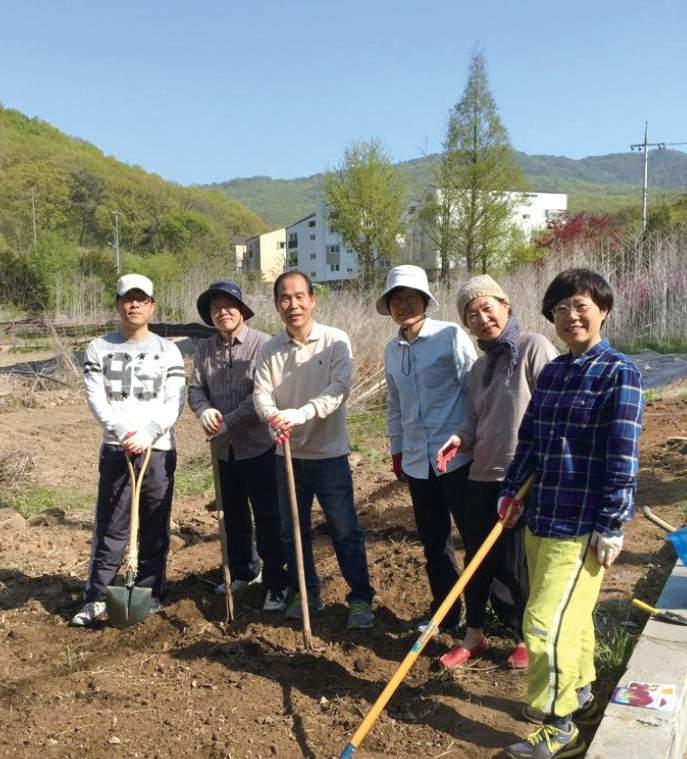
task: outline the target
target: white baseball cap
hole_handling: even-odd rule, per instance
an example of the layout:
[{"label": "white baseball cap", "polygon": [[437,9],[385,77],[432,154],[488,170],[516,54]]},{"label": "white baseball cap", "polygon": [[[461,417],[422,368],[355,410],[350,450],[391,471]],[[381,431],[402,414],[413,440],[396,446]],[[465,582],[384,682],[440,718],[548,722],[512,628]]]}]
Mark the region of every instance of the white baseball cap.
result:
[{"label": "white baseball cap", "polygon": [[131,290],[137,289],[143,292],[149,297],[153,298],[153,283],[148,277],[138,274],[127,274],[118,279],[117,284],[117,294],[121,297]]}]

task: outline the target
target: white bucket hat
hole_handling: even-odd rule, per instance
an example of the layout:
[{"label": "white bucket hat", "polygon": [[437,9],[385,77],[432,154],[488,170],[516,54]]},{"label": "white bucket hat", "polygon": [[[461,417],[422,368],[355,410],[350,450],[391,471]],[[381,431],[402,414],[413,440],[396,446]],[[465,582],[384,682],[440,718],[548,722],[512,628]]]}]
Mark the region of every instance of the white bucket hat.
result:
[{"label": "white bucket hat", "polygon": [[387,274],[385,290],[376,302],[376,309],[379,314],[390,315],[387,302],[387,295],[396,288],[411,288],[424,294],[430,299],[426,309],[427,313],[438,310],[439,306],[429,289],[427,274],[425,270],[418,266],[412,265],[400,265],[391,269]]}]

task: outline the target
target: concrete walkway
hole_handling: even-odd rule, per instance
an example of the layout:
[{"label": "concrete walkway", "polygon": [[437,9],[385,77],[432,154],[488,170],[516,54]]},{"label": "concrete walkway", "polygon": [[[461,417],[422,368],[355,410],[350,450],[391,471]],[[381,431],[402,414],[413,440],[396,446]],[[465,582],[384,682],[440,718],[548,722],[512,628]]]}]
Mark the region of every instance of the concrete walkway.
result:
[{"label": "concrete walkway", "polygon": [[[604,717],[586,755],[587,759],[684,759],[687,755],[687,626],[671,624],[650,618],[632,655],[626,672],[620,679],[619,686],[632,681],[677,685],[677,707],[671,712],[666,712],[611,703],[606,708]],[[655,606],[662,610],[668,610],[687,615],[687,568],[678,560]]]}]

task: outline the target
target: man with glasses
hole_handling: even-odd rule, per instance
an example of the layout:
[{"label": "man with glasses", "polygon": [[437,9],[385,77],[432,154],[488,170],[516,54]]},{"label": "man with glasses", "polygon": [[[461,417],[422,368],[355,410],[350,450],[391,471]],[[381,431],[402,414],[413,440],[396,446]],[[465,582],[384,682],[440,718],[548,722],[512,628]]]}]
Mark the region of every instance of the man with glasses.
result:
[{"label": "man with glasses", "polygon": [[260,422],[253,406],[253,378],[257,353],[270,336],[245,324],[255,313],[244,303],[239,285],[229,280],[220,280],[212,283],[197,299],[198,312],[205,323],[216,328],[216,335],[200,343],[196,351],[189,389],[189,404],[211,442],[213,455],[217,460],[227,545],[232,592],[238,592],[260,579],[260,565],[254,549],[250,504],[253,514],[258,554],[263,563],[262,580],[267,592],[263,607],[264,611],[283,611],[286,605],[287,578],[281,536],[275,463],[275,445],[266,427]]},{"label": "man with glasses", "polygon": [[185,380],[183,359],[176,345],[149,331],[148,325],[156,310],[152,282],[145,275],[129,274],[118,279],[115,306],[122,323],[118,332],[93,340],[87,348],[84,365],[86,395],[90,410],[104,431],[99,463],[100,472],[91,558],[82,609],[70,620],[73,626],[90,626],[106,609],[107,587],[113,584],[125,553],[129,534],[131,490],[126,456],[133,458],[134,469],[139,470],[146,449],[153,448],[141,488],[138,569],[135,585],[152,589],[151,613],[160,610],[166,591],[166,563],[169,546],[169,527],[176,461],[174,425],[182,410],[185,398]]}]

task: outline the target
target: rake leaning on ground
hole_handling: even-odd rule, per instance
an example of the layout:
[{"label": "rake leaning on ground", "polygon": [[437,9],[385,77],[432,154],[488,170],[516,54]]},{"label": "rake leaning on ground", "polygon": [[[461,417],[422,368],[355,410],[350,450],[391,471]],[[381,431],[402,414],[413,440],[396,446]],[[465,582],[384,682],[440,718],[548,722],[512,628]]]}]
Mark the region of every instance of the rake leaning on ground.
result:
[{"label": "rake leaning on ground", "polygon": [[[350,759],[355,751],[371,728],[397,688],[441,623],[448,612],[502,532],[510,517],[511,506],[503,518],[497,523],[440,606],[397,670],[338,759]],[[531,475],[516,494],[513,500],[523,500],[534,482],[534,475]]]}]

